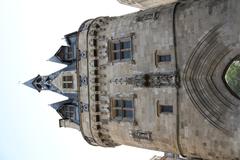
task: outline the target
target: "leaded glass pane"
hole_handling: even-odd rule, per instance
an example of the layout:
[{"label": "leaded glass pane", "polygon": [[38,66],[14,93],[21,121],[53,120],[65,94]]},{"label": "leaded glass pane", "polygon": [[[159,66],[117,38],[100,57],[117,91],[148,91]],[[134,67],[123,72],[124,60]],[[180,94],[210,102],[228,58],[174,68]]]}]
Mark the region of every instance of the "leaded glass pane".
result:
[{"label": "leaded glass pane", "polygon": [[133,108],[133,104],[131,100],[124,100],[124,108]]},{"label": "leaded glass pane", "polygon": [[133,118],[133,111],[131,110],[124,110],[123,113],[124,113],[123,117],[131,119]]},{"label": "leaded glass pane", "polygon": [[118,107],[122,107],[122,100],[115,100],[115,107],[117,108]]},{"label": "leaded glass pane", "polygon": [[167,62],[171,61],[171,55],[160,55],[158,61],[161,62]]},{"label": "leaded glass pane", "polygon": [[120,52],[114,52],[114,60],[120,60],[121,59],[121,55]]},{"label": "leaded glass pane", "polygon": [[114,43],[114,50],[120,50],[120,43]]},{"label": "leaded glass pane", "polygon": [[122,59],[130,59],[131,57],[131,52],[129,51],[125,51],[123,52],[122,53]]},{"label": "leaded glass pane", "polygon": [[121,49],[127,49],[131,48],[131,44],[130,41],[124,41],[126,42],[121,42]]},{"label": "leaded glass pane", "polygon": [[116,118],[122,118],[122,110],[121,109],[117,109],[116,108],[115,113]]},{"label": "leaded glass pane", "polygon": [[173,111],[173,106],[167,105],[161,105],[161,112],[170,113],[174,112]]}]

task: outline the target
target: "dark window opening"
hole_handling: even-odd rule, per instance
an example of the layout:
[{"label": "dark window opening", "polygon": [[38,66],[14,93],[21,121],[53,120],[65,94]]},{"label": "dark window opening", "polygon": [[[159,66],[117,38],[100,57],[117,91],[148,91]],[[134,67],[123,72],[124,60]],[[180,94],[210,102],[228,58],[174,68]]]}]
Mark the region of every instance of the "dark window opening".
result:
[{"label": "dark window opening", "polygon": [[93,51],[95,57],[97,57],[97,50],[95,48]]},{"label": "dark window opening", "polygon": [[69,61],[73,59],[73,57],[72,52],[67,52],[65,55],[65,60]]},{"label": "dark window opening", "polygon": [[63,118],[72,119],[70,120],[74,121],[76,120],[76,116],[77,112],[76,106],[72,105],[65,105],[58,111],[62,114]]},{"label": "dark window opening", "polygon": [[114,46],[114,50],[120,50],[120,43],[115,43],[113,44]]},{"label": "dark window opening", "polygon": [[118,109],[116,109],[115,113],[116,111],[115,115],[116,113],[115,117],[121,119],[122,117],[122,110]]},{"label": "dark window opening", "polygon": [[123,101],[124,103],[124,107],[127,108],[133,108],[133,104],[131,100],[125,100]]},{"label": "dark window opening", "polygon": [[130,49],[131,48],[131,44],[130,41],[125,41],[127,42],[121,42],[121,49]]},{"label": "dark window opening", "polygon": [[96,115],[96,122],[99,122],[100,120],[100,116],[98,115]]},{"label": "dark window opening", "polygon": [[122,105],[122,100],[115,100],[115,105],[116,109],[117,107],[121,107]]},{"label": "dark window opening", "polygon": [[93,45],[96,46],[97,46],[97,40],[95,39],[93,39]]},{"label": "dark window opening", "polygon": [[42,88],[42,86],[40,84],[36,84],[37,87],[40,91]]},{"label": "dark window opening", "polygon": [[130,59],[131,57],[131,52],[129,51],[126,51],[122,52],[121,56],[122,54],[122,59]]},{"label": "dark window opening", "polygon": [[160,105],[160,113],[172,113],[173,111],[173,106],[167,105]]},{"label": "dark window opening", "polygon": [[98,135],[100,137],[102,137],[103,136],[101,132],[99,132]]},{"label": "dark window opening", "polygon": [[114,101],[113,99],[112,106],[112,118],[118,120],[126,119],[131,120],[133,120],[134,116],[134,113],[133,100],[127,99],[115,99]]},{"label": "dark window opening", "polygon": [[40,76],[36,81],[38,83],[40,83],[42,79]]},{"label": "dark window opening", "polygon": [[100,112],[100,107],[97,103],[95,107],[96,111],[96,112]]},{"label": "dark window opening", "polygon": [[114,60],[120,60],[121,58],[121,53],[119,52],[114,52]]},{"label": "dark window opening", "polygon": [[158,58],[158,62],[170,62],[171,60],[171,55],[159,55]]},{"label": "dark window opening", "polygon": [[101,125],[98,125],[96,127],[98,131],[101,127],[99,126]]},{"label": "dark window opening", "polygon": [[73,48],[72,48],[68,46],[61,46],[60,48],[55,55],[56,56],[61,59],[61,60],[65,62],[69,62],[73,60],[74,58],[73,52]]},{"label": "dark window opening", "polygon": [[99,83],[99,79],[97,78],[95,78],[94,81],[95,83]]},{"label": "dark window opening", "polygon": [[94,60],[94,67],[97,67],[98,65],[98,60]]},{"label": "dark window opening", "polygon": [[95,28],[96,26],[96,28],[100,28],[100,25],[96,24]]},{"label": "dark window opening", "polygon": [[71,83],[63,83],[63,88],[67,89],[68,88],[73,88],[73,84]]},{"label": "dark window opening", "polygon": [[99,86],[95,86],[95,91],[99,91],[100,89],[100,87]]},{"label": "dark window opening", "polygon": [[72,81],[73,80],[73,76],[63,76],[63,81]]},{"label": "dark window opening", "polygon": [[112,48],[110,52],[112,60],[115,61],[122,61],[127,60],[132,58],[132,51],[131,38],[126,38],[118,40],[113,40],[113,41],[109,43],[113,46],[110,48]]},{"label": "dark window opening", "polygon": [[95,101],[99,101],[99,94],[95,94]]},{"label": "dark window opening", "polygon": [[98,70],[94,70],[94,74],[97,75],[98,75]]},{"label": "dark window opening", "polygon": [[68,88],[73,88],[73,76],[63,76],[62,79],[63,88],[67,89]]},{"label": "dark window opening", "polygon": [[130,110],[123,110],[123,117],[125,117],[131,119],[133,116],[133,112]]}]

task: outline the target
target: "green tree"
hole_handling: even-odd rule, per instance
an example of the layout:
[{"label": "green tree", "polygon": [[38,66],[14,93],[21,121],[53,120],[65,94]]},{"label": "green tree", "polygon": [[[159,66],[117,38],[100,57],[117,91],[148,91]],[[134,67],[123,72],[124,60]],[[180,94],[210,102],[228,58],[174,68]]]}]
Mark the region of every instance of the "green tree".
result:
[{"label": "green tree", "polygon": [[226,73],[225,78],[226,81],[229,86],[233,92],[235,92],[240,98],[240,60],[235,60],[229,67]]}]

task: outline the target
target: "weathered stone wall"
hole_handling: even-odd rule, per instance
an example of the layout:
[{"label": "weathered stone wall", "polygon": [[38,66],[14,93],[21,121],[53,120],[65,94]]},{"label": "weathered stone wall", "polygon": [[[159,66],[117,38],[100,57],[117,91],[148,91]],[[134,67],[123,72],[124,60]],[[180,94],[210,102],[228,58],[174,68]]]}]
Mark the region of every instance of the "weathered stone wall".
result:
[{"label": "weathered stone wall", "polygon": [[[114,63],[113,64],[109,63],[106,70],[108,82],[118,77],[122,77],[133,76],[137,74],[160,73],[171,73],[175,71],[175,60],[174,55],[172,21],[173,6],[165,8],[150,9],[150,10],[124,16],[120,18],[117,18],[110,22],[103,34],[110,40],[113,39],[118,39],[124,37],[129,37],[132,33],[133,37],[132,39],[133,51],[133,61]],[[137,95],[134,100],[135,108],[135,122],[109,121],[109,130],[113,138],[118,144],[133,145],[139,147],[148,148],[167,151],[168,150],[172,152],[178,152],[175,139],[176,135],[176,88],[171,86],[167,87],[154,88],[135,87],[132,85],[109,83],[107,86],[109,97],[122,96],[131,97],[131,95]],[[155,59],[155,51],[159,51],[165,54],[168,54],[172,56],[172,62],[160,64],[156,68]],[[157,117],[157,100],[160,104],[171,105],[174,107],[174,114],[163,114]],[[152,140],[147,140],[141,139],[137,140],[131,137],[130,133],[139,130],[152,133]],[[160,16],[152,17],[147,15],[154,15],[162,15]]]},{"label": "weathered stone wall", "polygon": [[169,3],[177,2],[179,0],[118,0],[120,3],[134,7],[136,7],[142,9],[146,9],[159,6],[161,5],[165,5]]},{"label": "weathered stone wall", "polygon": [[238,27],[240,20],[235,16],[239,14],[240,3],[236,0],[220,0],[216,1],[210,0],[204,0],[178,6],[176,13],[176,28],[177,44],[178,64],[183,85],[180,89],[179,93],[180,103],[179,107],[180,111],[180,138],[183,151],[190,156],[199,155],[211,159],[231,159],[240,157],[239,130],[239,100],[234,97],[225,86],[223,81],[224,71],[228,63],[239,54],[239,29]]},{"label": "weathered stone wall", "polygon": [[[240,155],[240,125],[239,116],[240,111],[239,100],[230,93],[223,81],[224,70],[234,57],[239,55],[239,27],[240,22],[238,18],[240,5],[238,0],[205,0],[203,1],[192,1],[188,3],[171,4],[118,17],[100,17],[81,26],[79,33],[79,50],[81,59],[78,64],[79,75],[88,77],[88,84],[80,87],[79,101],[87,107],[81,112],[81,131],[89,143],[104,146],[114,146],[121,144],[175,153],[190,157],[214,160],[238,159]],[[136,86],[119,81],[125,78],[138,75],[150,74],[176,74],[174,85],[170,85],[154,87]],[[115,96],[126,97],[134,97],[134,121],[118,121],[111,118],[111,104],[110,99]],[[132,37],[132,43],[133,55],[131,61],[117,62],[110,62],[109,57],[109,41],[125,37]],[[157,103],[173,106],[173,113],[162,113],[157,115]],[[156,64],[156,54],[171,55],[171,62],[167,62]],[[133,133],[137,132],[151,136],[143,139],[134,137]],[[93,64],[96,59],[98,64]],[[94,79],[99,78],[97,83]],[[93,88],[99,86],[97,90]]]}]

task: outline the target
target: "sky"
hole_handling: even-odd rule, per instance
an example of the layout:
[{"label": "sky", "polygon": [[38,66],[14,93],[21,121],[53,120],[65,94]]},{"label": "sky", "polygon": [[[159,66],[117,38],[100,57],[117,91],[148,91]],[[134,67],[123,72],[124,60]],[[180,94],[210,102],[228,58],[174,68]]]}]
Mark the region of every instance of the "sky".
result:
[{"label": "sky", "polygon": [[83,140],[81,133],[77,130],[65,128],[59,128],[58,121],[60,117],[49,105],[67,98],[52,92],[46,91],[40,93],[21,84],[39,74],[47,75],[64,67],[65,66],[47,61],[53,55],[54,55],[60,46],[65,44],[64,35],[78,30],[81,23],[87,19],[102,16],[116,16],[137,11],[137,9],[120,4],[115,0],[52,0],[0,0],[0,45],[1,61],[0,65],[1,81],[1,112],[0,120],[1,124],[0,129],[0,160],[91,160],[95,159],[102,160],[128,160],[132,159],[143,160],[148,160],[155,155],[161,155],[161,152],[140,149],[132,147],[122,146],[114,148],[104,148],[91,146]]}]

